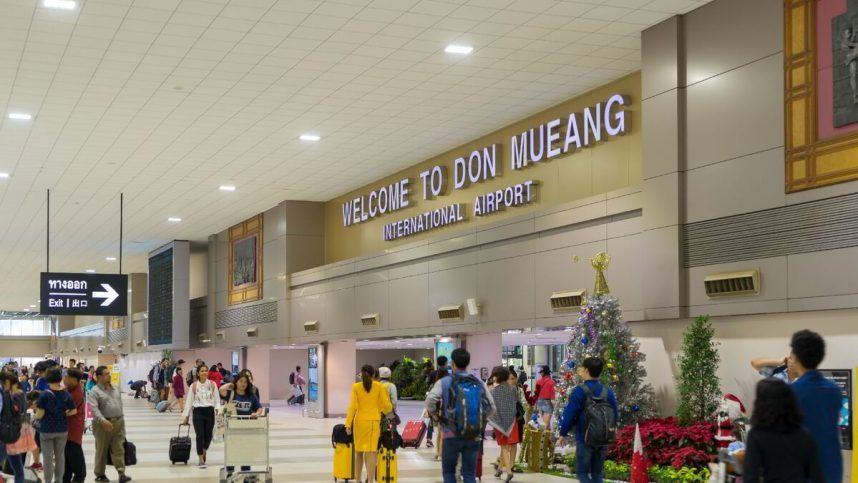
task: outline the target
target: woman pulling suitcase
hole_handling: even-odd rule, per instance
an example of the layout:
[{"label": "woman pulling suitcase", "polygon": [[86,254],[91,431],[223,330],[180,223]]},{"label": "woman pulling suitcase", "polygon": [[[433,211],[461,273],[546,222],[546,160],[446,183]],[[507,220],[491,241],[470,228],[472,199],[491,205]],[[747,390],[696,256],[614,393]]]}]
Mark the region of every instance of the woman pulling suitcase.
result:
[{"label": "woman pulling suitcase", "polygon": [[208,380],[209,368],[201,364],[196,371],[197,380],[188,389],[183,415],[182,424],[186,425],[191,417],[196,435],[196,447],[200,468],[206,468],[206,453],[212,441],[214,429],[216,411],[220,409],[221,403],[218,389],[214,382]]},{"label": "woman pulling suitcase", "polygon": [[381,415],[390,413],[393,409],[388,392],[380,382],[373,380],[374,368],[368,364],[361,368],[361,382],[355,383],[352,387],[351,398],[346,420],[347,432],[353,436],[355,453],[355,481],[362,481],[361,474],[364,465],[366,466],[368,483],[374,483],[376,475],[377,453],[380,431]]}]

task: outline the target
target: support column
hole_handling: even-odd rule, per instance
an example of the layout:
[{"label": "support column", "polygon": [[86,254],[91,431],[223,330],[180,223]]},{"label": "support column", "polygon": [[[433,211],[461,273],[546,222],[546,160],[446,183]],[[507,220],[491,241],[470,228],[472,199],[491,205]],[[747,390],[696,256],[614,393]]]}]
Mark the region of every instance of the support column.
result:
[{"label": "support column", "polygon": [[642,37],[643,193],[643,244],[645,281],[657,276],[661,283],[643,283],[644,317],[648,319],[679,318],[687,314],[686,273],[681,241],[681,228],[686,217],[684,213],[686,157],[685,140],[686,104],[685,59],[682,17],[676,16],[644,31]]},{"label": "support column", "polygon": [[502,334],[499,332],[490,333],[467,335],[465,341],[465,349],[471,354],[470,369],[473,374],[482,379],[487,379],[491,374],[492,369],[502,364]]},{"label": "support column", "polygon": [[342,417],[347,413],[351,391],[351,387],[356,381],[356,375],[358,371],[356,364],[357,356],[355,340],[331,342],[326,346],[325,357],[325,376],[324,387],[325,417]]},{"label": "support column", "polygon": [[[246,367],[252,371],[255,384],[259,390],[259,398],[261,404],[266,405],[270,403],[271,388],[273,383],[272,378],[272,370],[270,362],[271,354],[270,346],[261,346],[257,347],[247,347],[247,362]],[[224,365],[232,362],[226,361]],[[279,377],[279,372],[276,377]]]}]

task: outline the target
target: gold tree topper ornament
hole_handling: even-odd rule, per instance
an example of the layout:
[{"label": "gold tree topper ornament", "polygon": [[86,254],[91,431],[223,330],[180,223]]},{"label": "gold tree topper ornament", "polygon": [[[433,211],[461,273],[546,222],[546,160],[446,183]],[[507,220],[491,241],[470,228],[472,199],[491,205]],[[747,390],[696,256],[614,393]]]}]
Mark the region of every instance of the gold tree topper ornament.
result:
[{"label": "gold tree topper ornament", "polygon": [[604,271],[607,270],[610,260],[610,256],[604,252],[600,252],[590,259],[592,267],[596,270],[596,277],[594,291],[594,295],[602,295],[610,293],[610,290],[605,277]]}]

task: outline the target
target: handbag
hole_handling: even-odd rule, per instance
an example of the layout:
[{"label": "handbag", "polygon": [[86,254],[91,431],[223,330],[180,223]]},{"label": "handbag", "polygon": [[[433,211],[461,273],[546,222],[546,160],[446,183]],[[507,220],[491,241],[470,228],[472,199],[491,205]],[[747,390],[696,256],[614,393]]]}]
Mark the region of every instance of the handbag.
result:
[{"label": "handbag", "polygon": [[[135,445],[126,439],[123,443],[124,455],[124,460],[125,466],[132,466],[137,464],[136,449],[136,445]],[[109,450],[107,453],[107,464],[113,466],[112,458]]]},{"label": "handbag", "polygon": [[7,454],[12,455],[24,454],[37,449],[37,445],[35,439],[35,431],[31,425],[25,422],[22,426],[20,436],[16,442],[6,445]]}]

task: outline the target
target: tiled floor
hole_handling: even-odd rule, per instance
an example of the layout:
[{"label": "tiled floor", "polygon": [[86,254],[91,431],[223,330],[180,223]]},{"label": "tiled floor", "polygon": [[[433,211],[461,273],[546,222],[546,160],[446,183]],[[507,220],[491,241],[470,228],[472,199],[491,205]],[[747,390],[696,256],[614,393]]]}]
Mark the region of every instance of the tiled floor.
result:
[{"label": "tiled floor", "polygon": [[[275,482],[332,483],[332,450],[330,442],[330,430],[339,420],[330,419],[322,420],[303,417],[299,408],[274,407],[271,412],[269,441],[270,449],[269,454]],[[128,439],[137,445],[138,464],[127,471],[137,483],[175,480],[183,482],[218,482],[218,472],[223,460],[223,444],[215,443],[211,446],[207,470],[195,467],[196,457],[193,453],[189,466],[179,465],[171,466],[167,458],[169,438],[177,432],[179,417],[177,413],[158,413],[142,400],[127,399],[125,408]],[[441,483],[440,462],[434,461],[434,449],[402,449],[398,451],[400,482],[405,483]],[[538,474],[517,474],[513,482],[567,483],[572,481]],[[92,481],[91,463],[94,452],[94,441],[88,434],[83,442],[90,474],[87,481]],[[484,461],[487,465],[497,457],[498,449],[495,443],[487,440]],[[417,413],[417,407],[401,407],[402,419],[407,419],[412,412]],[[497,481],[491,473],[491,468],[486,466],[484,482]],[[109,469],[108,477],[115,479],[116,473]]]}]

